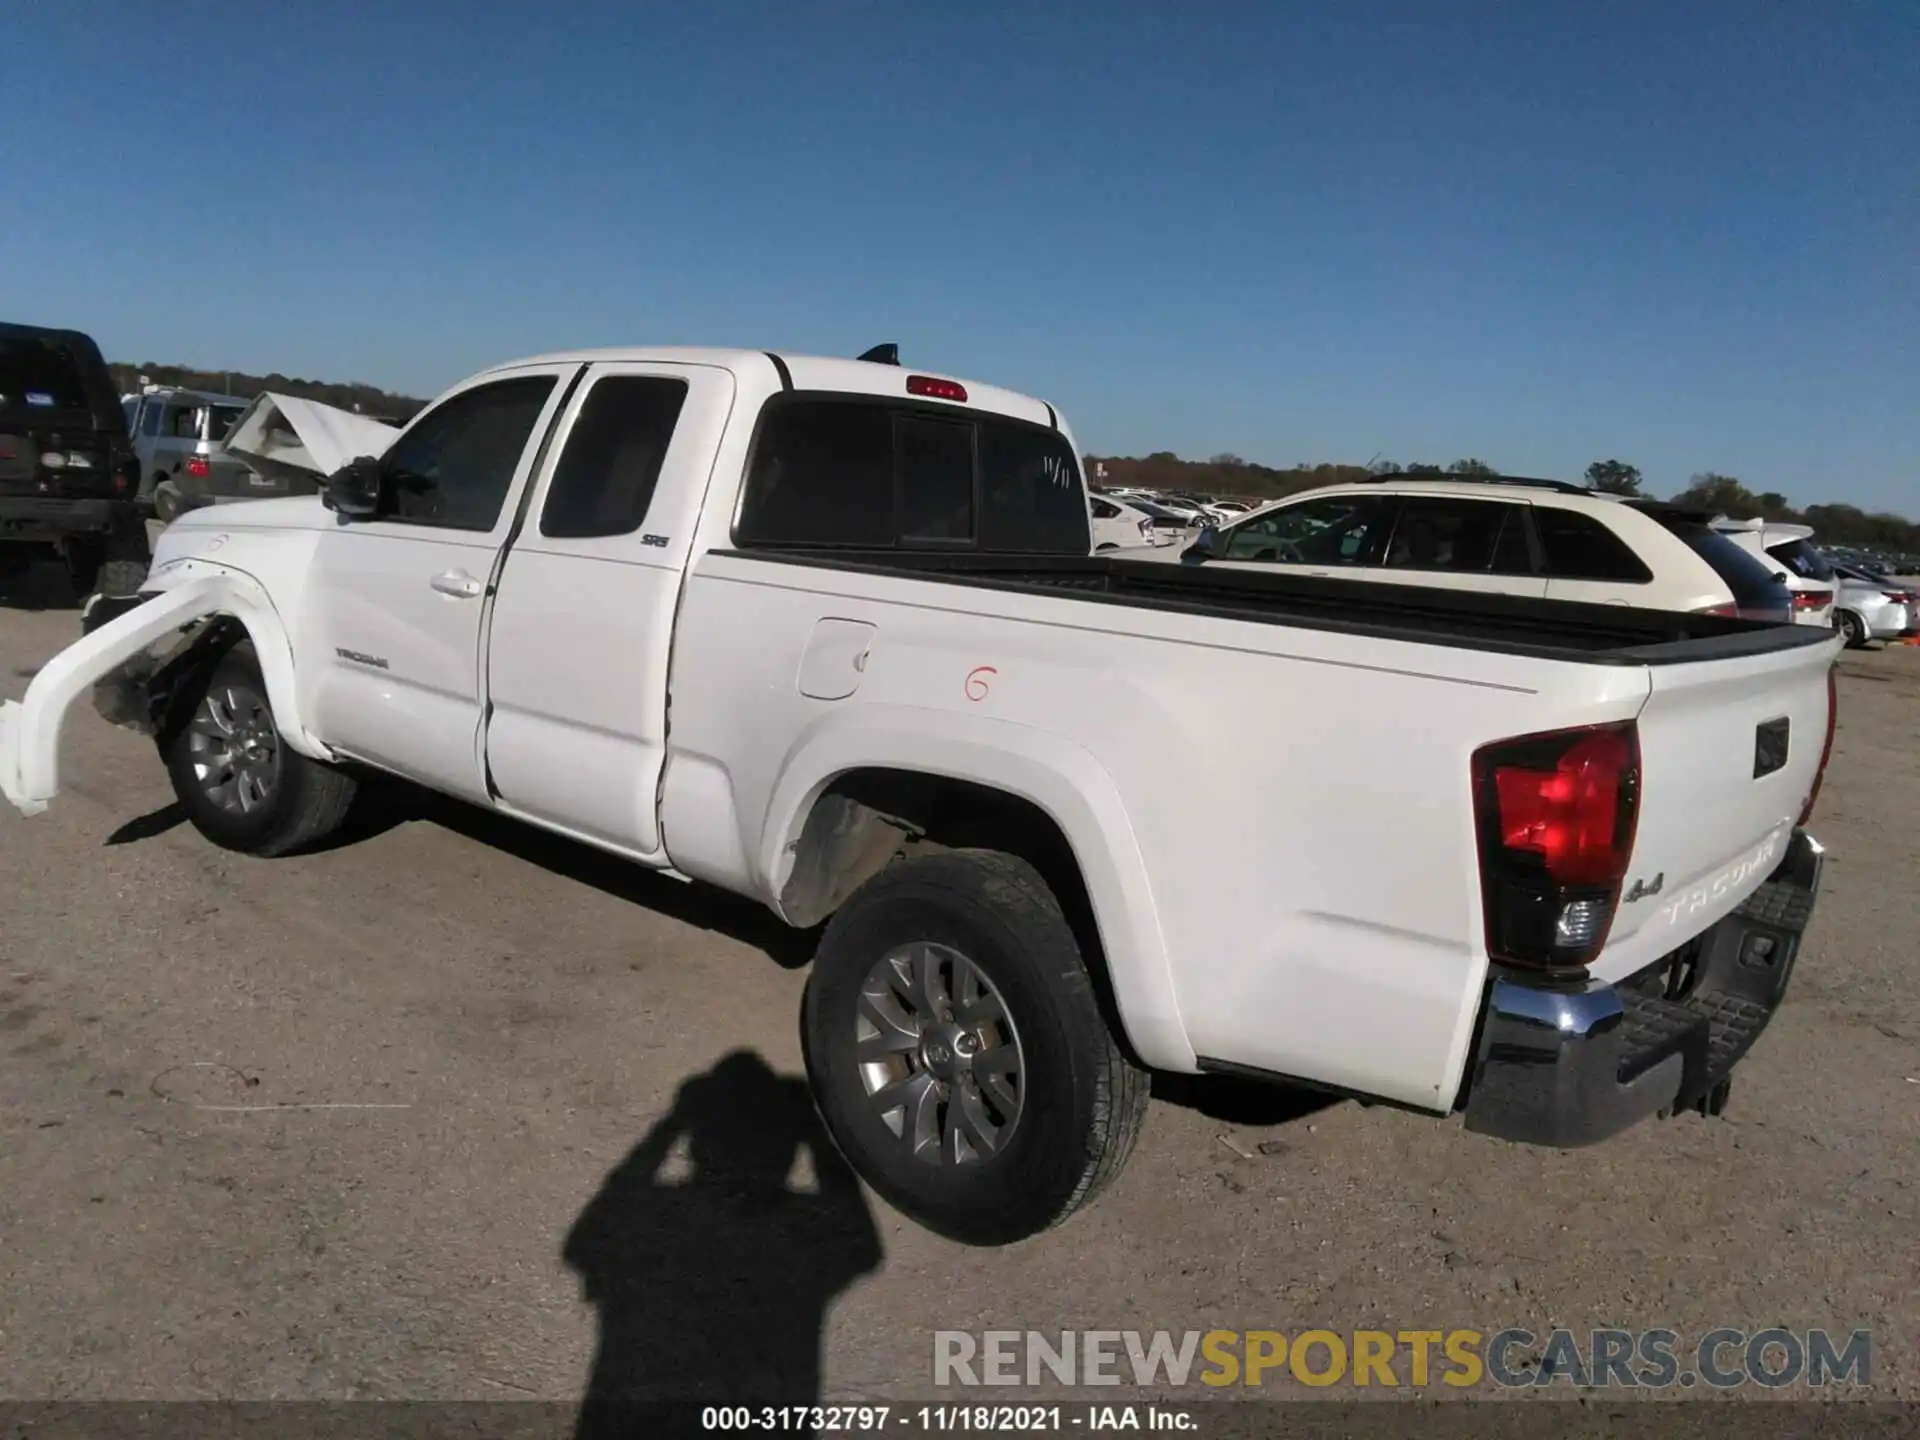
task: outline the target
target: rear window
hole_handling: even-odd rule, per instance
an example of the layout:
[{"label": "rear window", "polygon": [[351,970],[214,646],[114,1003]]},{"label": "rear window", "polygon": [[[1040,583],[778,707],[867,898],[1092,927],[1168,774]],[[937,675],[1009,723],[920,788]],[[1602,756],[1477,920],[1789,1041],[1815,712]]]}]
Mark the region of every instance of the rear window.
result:
[{"label": "rear window", "polygon": [[1088,554],[1091,548],[1088,510],[1075,456],[1059,432],[998,417],[842,397],[803,396],[771,402],[761,421],[734,538],[745,547],[950,548],[1007,553]]},{"label": "rear window", "polygon": [[20,338],[0,338],[0,414],[28,416],[54,410],[89,410],[89,401],[81,366],[68,347],[54,342]]},{"label": "rear window", "polygon": [[204,428],[203,439],[219,443],[225,440],[244,411],[244,406],[213,406],[208,408]]},{"label": "rear window", "polygon": [[1782,584],[1773,578],[1773,573],[1759,558],[1704,522],[1685,519],[1650,510],[1643,510],[1684,543],[1727,585],[1735,604],[1744,609],[1784,609],[1789,603]]},{"label": "rear window", "polygon": [[982,506],[979,546],[983,550],[1024,553],[1087,554],[1091,546],[1090,528],[1078,466],[1071,449],[1058,432],[1004,420],[984,419],[979,423]]},{"label": "rear window", "polygon": [[1622,583],[1648,583],[1653,578],[1650,570],[1612,530],[1600,521],[1583,513],[1546,504],[1535,504],[1534,519],[1548,575],[1554,579]]},{"label": "rear window", "polygon": [[1767,547],[1768,553],[1799,578],[1819,581],[1831,581],[1834,577],[1832,567],[1816,548],[1805,540],[1796,538]]}]

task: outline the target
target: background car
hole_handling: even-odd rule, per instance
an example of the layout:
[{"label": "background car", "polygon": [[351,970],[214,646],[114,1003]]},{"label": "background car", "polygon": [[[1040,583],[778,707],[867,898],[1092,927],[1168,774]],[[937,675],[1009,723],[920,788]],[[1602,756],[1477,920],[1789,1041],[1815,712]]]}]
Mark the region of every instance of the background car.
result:
[{"label": "background car", "polygon": [[132,593],[145,578],[150,558],[144,521],[134,498],[137,469],[110,373],[95,342],[82,332],[0,323],[0,568],[29,564],[36,550],[51,550],[61,557],[76,596],[86,598],[97,590],[116,595]]},{"label": "background car", "polygon": [[1095,553],[1119,548],[1170,543],[1157,532],[1150,517],[1130,504],[1094,494],[1089,499],[1093,542]]},{"label": "background car", "polygon": [[1831,567],[1837,583],[1837,595],[1834,605],[1834,625],[1842,631],[1850,648],[1860,648],[1871,642],[1904,638],[1920,633],[1920,594],[1881,574],[1845,564],[1835,564]]},{"label": "background car", "polygon": [[1177,511],[1161,502],[1136,496],[1125,501],[1128,505],[1144,514],[1150,521],[1155,531],[1165,535],[1169,541],[1183,538],[1194,529],[1197,522],[1190,512]]},{"label": "background car", "polygon": [[250,402],[236,397],[170,387],[150,387],[129,404],[129,426],[133,447],[142,468],[137,499],[163,520],[218,495],[240,496],[257,490],[251,469],[224,451],[221,443]]},{"label": "background car", "polygon": [[1206,534],[1181,556],[1196,563],[1283,569],[1309,575],[1682,611],[1734,614],[1784,624],[1794,615],[1784,576],[1712,528],[1709,515],[1657,502],[1601,494],[1566,482],[1503,477],[1493,480],[1471,479],[1371,481],[1302,492]]},{"label": "background car", "polygon": [[1810,540],[1815,533],[1810,527],[1757,520],[1733,520],[1716,516],[1712,526],[1749,552],[1785,570],[1791,595],[1794,619],[1797,623],[1826,626],[1834,623],[1834,603],[1837,586],[1830,564]]},{"label": "background car", "polygon": [[1214,519],[1199,502],[1181,495],[1159,495],[1151,502],[1161,509],[1179,516],[1189,528],[1195,528],[1214,523]]}]

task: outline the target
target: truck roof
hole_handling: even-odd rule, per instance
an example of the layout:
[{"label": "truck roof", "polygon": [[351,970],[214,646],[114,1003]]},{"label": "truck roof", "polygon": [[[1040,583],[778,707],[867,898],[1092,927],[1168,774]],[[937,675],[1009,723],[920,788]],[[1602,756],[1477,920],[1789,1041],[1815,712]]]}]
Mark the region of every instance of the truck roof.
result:
[{"label": "truck roof", "polygon": [[495,374],[535,365],[617,363],[662,363],[708,366],[730,370],[739,376],[761,376],[769,388],[848,393],[906,399],[908,376],[921,376],[953,382],[965,387],[967,407],[1062,429],[1055,411],[1047,402],[1000,387],[920,367],[876,361],[735,348],[663,346],[622,346],[548,352],[489,367],[483,374]]}]

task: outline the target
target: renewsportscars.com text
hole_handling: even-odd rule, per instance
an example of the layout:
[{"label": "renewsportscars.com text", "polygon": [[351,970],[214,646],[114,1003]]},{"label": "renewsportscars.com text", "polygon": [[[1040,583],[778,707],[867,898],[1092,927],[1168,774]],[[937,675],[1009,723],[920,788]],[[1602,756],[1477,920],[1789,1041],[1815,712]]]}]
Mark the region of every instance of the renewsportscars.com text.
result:
[{"label": "renewsportscars.com text", "polygon": [[1826,1331],[1716,1329],[1687,1344],[1674,1330],[1556,1329],[1542,1334],[1512,1326],[1489,1333],[1478,1330],[1230,1331],[938,1331],[933,1338],[933,1378],[936,1386],[1037,1386],[1252,1387],[1291,1383],[1320,1387],[1541,1386],[1728,1389],[1745,1385],[1765,1387],[1871,1385],[1871,1332],[1854,1330],[1838,1338]]}]

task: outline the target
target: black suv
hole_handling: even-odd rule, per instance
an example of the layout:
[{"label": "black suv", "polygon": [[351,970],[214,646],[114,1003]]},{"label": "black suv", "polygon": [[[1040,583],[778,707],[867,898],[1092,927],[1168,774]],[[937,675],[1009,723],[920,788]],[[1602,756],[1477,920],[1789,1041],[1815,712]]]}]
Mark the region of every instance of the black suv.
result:
[{"label": "black suv", "polygon": [[139,473],[118,395],[97,344],[84,333],[0,322],[0,567],[31,556],[33,547],[52,547],[62,557],[77,597],[132,594],[144,582],[151,560],[144,517],[137,501]]}]

